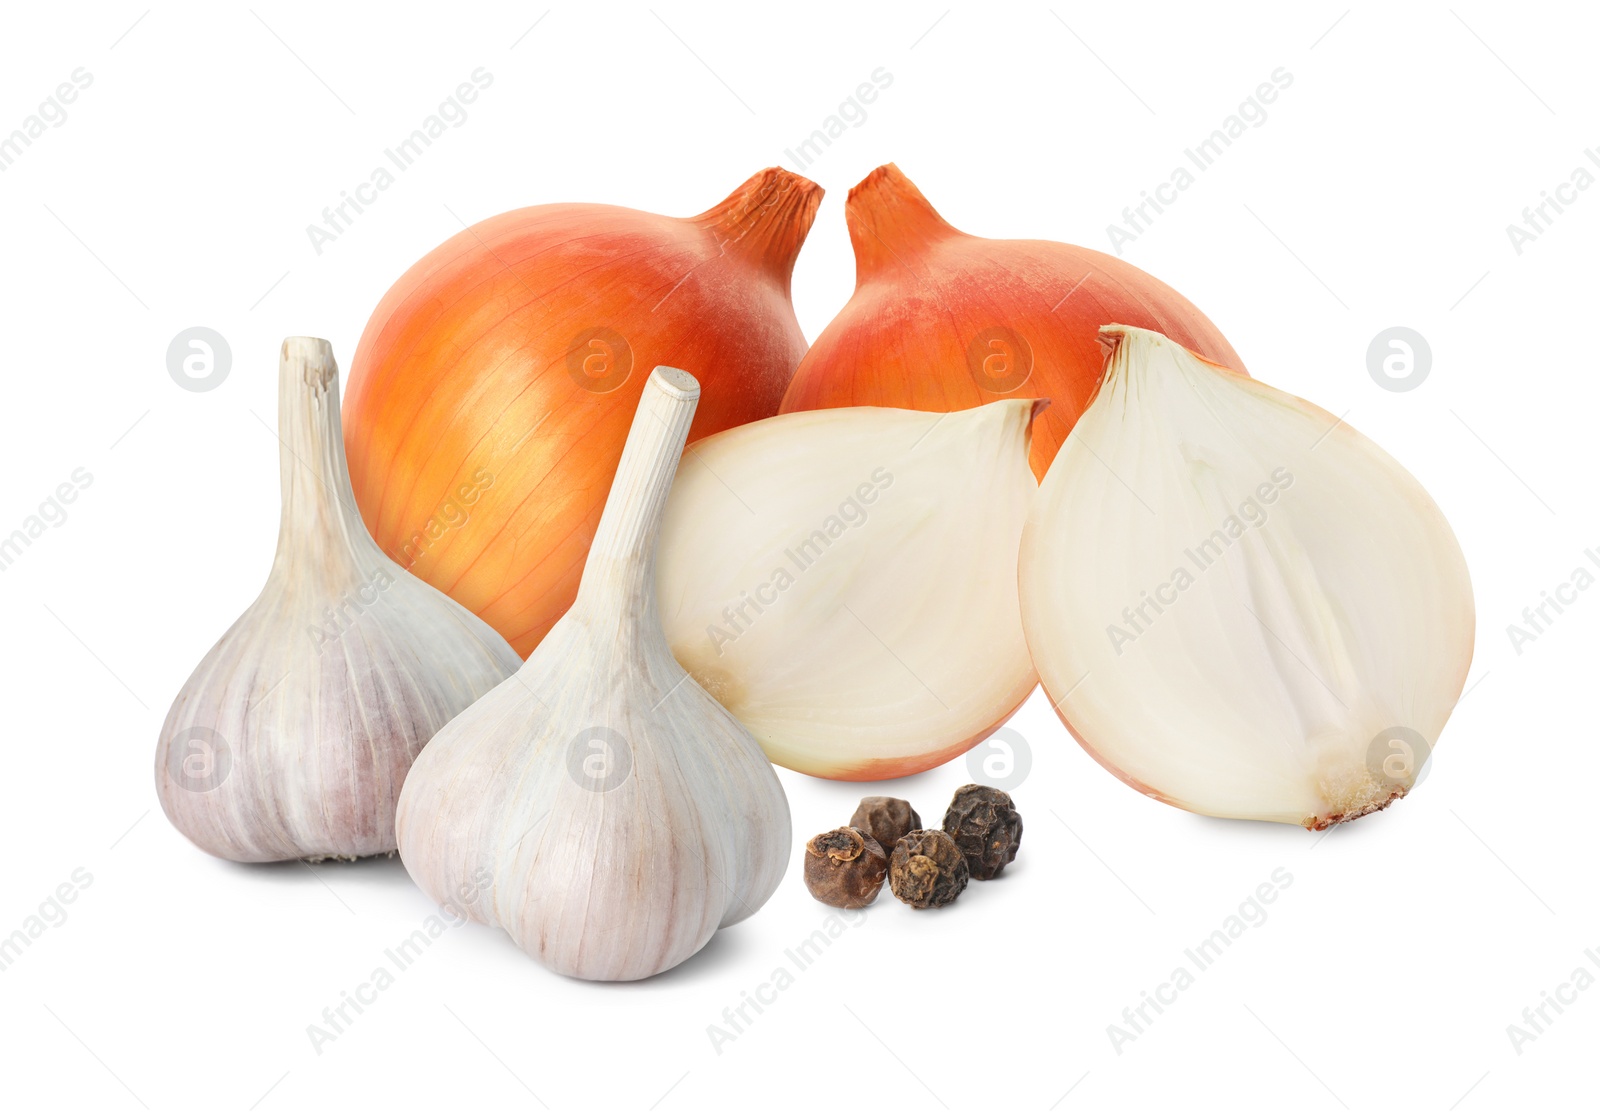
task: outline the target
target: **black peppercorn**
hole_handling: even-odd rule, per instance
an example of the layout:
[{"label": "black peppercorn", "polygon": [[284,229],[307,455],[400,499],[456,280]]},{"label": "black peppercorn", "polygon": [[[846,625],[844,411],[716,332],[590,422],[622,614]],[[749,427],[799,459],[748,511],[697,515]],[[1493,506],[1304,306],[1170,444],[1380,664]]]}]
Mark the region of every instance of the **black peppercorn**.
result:
[{"label": "black peppercorn", "polygon": [[890,859],[889,878],[892,894],[914,908],[940,908],[954,901],[968,885],[969,872],[965,858],[953,839],[942,830],[918,830],[907,833],[897,844]]},{"label": "black peppercorn", "polygon": [[908,802],[897,798],[874,796],[863,798],[849,822],[850,826],[874,838],[886,852],[892,853],[896,844],[906,833],[922,828],[920,817]]},{"label": "black peppercorn", "polygon": [[943,821],[943,828],[953,839],[964,855],[972,877],[981,880],[993,879],[1016,857],[1022,834],[1022,821],[1008,793],[991,787],[969,784],[957,790]]},{"label": "black peppercorn", "polygon": [[815,836],[805,844],[804,876],[807,887],[816,899],[831,906],[849,909],[865,907],[876,898],[884,881],[888,864],[883,848],[871,837],[852,827],[843,827]]}]

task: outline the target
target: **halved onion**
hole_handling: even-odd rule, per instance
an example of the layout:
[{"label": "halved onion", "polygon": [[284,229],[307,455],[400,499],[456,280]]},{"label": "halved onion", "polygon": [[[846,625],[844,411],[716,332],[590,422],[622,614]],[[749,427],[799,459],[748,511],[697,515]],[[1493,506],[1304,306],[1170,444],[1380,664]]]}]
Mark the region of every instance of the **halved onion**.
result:
[{"label": "halved onion", "polygon": [[1019,569],[1026,636],[1043,684],[1070,730],[1103,765],[1140,791],[1188,810],[1217,816],[1289,822],[1317,829],[1382,808],[1409,791],[1462,690],[1473,650],[1474,606],[1466,563],[1447,521],[1421,485],[1382,449],[1319,407],[1201,359],[1159,333],[1125,326],[1103,328],[1114,348],[1103,384],[1050,467],[1024,535]]},{"label": "halved onion", "polygon": [[1015,575],[1021,529],[1037,487],[1027,461],[1030,424],[1042,401],[1009,400],[950,414],[867,407],[818,410],[762,420],[709,437],[689,447],[667,504],[658,558],[657,589],[664,627],[677,660],[751,731],[774,762],[811,775],[870,781],[918,772],[947,761],[985,738],[1020,706],[1036,682],[1022,634]]}]

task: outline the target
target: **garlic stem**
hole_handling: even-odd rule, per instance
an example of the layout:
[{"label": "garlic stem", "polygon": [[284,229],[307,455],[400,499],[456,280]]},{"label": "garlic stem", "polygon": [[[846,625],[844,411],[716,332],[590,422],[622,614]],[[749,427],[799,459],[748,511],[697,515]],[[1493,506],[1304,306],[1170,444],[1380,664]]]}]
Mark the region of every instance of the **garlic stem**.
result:
[{"label": "garlic stem", "polygon": [[353,567],[367,577],[380,553],[362,521],[351,488],[341,427],[338,373],[330,342],[319,338],[289,337],[281,344],[278,394],[281,504],[279,538],[274,560],[275,571],[314,558],[320,568]]},{"label": "garlic stem", "polygon": [[640,612],[646,617],[655,619],[655,541],[659,533],[662,516],[700,395],[699,383],[686,372],[661,365],[651,374],[628,436],[580,583],[579,598],[587,609],[605,608]]}]

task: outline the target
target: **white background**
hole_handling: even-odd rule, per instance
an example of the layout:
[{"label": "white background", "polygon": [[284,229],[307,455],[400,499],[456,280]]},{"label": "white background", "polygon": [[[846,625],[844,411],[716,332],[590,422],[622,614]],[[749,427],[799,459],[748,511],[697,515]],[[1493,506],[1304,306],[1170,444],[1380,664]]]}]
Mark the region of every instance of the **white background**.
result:
[{"label": "white background", "polygon": [[[1517,255],[1505,230],[1600,145],[1591,56],[1597,28],[1574,8],[1364,5],[962,7],[840,4],[633,7],[359,8],[262,0],[259,6],[9,5],[0,34],[0,133],[14,128],[78,66],[94,76],[68,114],[0,175],[5,340],[0,530],[8,534],[80,466],[94,483],[1,579],[8,769],[0,785],[0,937],[22,924],[79,867],[94,881],[0,977],[0,1108],[12,1115],[279,1115],[592,1112],[877,1114],[1186,1112],[1502,1116],[1590,1097],[1600,993],[1588,989],[1519,1056],[1506,1028],[1600,951],[1593,845],[1595,643],[1600,592],[1590,592],[1518,654],[1506,629],[1600,545],[1593,490],[1597,188]],[[1293,86],[1125,255],[1185,293],[1220,325],[1256,376],[1323,405],[1384,445],[1427,486],[1453,523],[1474,575],[1480,630],[1469,686],[1415,795],[1388,811],[1327,834],[1193,817],[1130,792],[1077,748],[1037,695],[1011,724],[1030,744],[1032,768],[1015,792],[1028,830],[1017,864],[943,913],[916,913],[886,897],[802,973],[784,955],[831,919],[791,872],[767,907],[676,971],[637,985],[597,986],[548,975],[493,929],[453,928],[319,1056],[306,1030],[433,912],[396,859],[345,866],[233,867],[202,854],[167,825],[150,775],[160,719],[182,680],[264,581],[277,523],[276,350],[285,334],[323,335],[347,364],[366,318],[393,278],[461,225],[530,203],[591,199],[677,215],[699,212],[803,139],[879,66],[894,76],[867,116],[804,171],[829,190],[794,277],[799,320],[813,338],[852,290],[843,198],[871,167],[893,159],[958,227],[992,237],[1045,237],[1108,249],[1106,228],[1279,66]],[[478,66],[495,76],[470,113],[320,256],[304,230]],[[1279,867],[1294,883],[1138,1040],[1116,1052],[1106,1032]],[[903,794],[934,819],[968,770],[960,761],[911,780],[859,788],[783,773],[799,838],[841,822],[864,792]],[[228,338],[235,366],[218,390],[193,394],[167,376],[168,341],[198,323]],[[1367,375],[1368,342],[1398,323],[1430,340],[1434,369],[1420,389],[1393,394]],[[796,981],[718,1054],[706,1029],[782,966]]]}]

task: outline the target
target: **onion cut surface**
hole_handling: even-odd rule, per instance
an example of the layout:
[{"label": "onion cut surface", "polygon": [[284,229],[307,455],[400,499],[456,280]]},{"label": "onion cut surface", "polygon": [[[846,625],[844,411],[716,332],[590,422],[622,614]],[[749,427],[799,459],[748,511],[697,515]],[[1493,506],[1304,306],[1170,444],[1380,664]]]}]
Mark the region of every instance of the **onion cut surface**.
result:
[{"label": "onion cut surface", "polygon": [[1095,758],[1139,791],[1200,814],[1294,823],[1317,829],[1382,808],[1409,791],[1461,692],[1472,657],[1475,619],[1466,560],[1444,516],[1416,479],[1374,443],[1319,407],[1205,361],[1157,332],[1113,325],[1104,329],[1114,348],[1103,384],[1046,475],[1023,537],[1019,570],[1024,624],[1034,664],[1063,721]]},{"label": "onion cut surface", "polygon": [[1036,682],[1021,629],[1015,574],[1021,529],[1037,487],[1028,465],[1028,434],[1039,402],[1015,400],[947,415],[881,408],[829,409],[770,418],[702,440],[687,451],[666,509],[656,585],[664,626],[676,659],[751,731],[774,763],[821,777],[877,781],[938,766],[986,738],[1022,704]]}]

